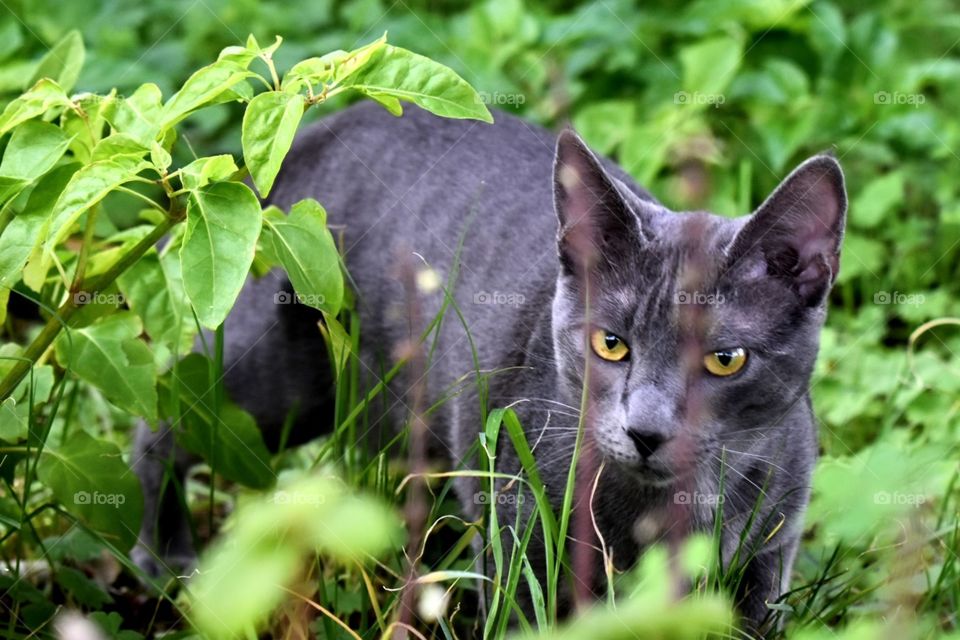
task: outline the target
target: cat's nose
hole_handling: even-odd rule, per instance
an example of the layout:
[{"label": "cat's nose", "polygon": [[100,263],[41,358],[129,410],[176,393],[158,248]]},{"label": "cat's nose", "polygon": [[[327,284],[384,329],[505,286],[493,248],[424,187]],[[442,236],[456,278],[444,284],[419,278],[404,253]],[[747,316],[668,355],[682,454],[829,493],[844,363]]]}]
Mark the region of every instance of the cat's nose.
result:
[{"label": "cat's nose", "polygon": [[627,430],[628,435],[634,444],[641,457],[645,459],[653,455],[656,451],[668,438],[660,433],[632,428]]}]

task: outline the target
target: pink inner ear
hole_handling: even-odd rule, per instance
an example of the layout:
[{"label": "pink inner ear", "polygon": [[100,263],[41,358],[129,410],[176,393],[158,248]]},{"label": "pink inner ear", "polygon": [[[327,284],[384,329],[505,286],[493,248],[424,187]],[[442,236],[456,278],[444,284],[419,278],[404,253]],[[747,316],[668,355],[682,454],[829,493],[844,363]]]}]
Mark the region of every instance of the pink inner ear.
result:
[{"label": "pink inner ear", "polygon": [[792,189],[795,199],[789,219],[795,220],[795,233],[793,241],[801,268],[808,269],[816,260],[816,256],[822,256],[825,264],[817,266],[829,269],[828,277],[836,275],[838,264],[837,255],[839,250],[840,234],[840,218],[843,214],[842,192],[838,191],[830,170],[808,171]]},{"label": "pink inner ear", "polygon": [[564,220],[563,240],[576,263],[589,267],[597,260],[597,248],[596,209],[602,205],[595,186],[590,183],[594,169],[589,159],[573,137],[564,141],[563,137],[558,152],[558,173],[556,177],[561,191],[562,202],[558,203]]},{"label": "pink inner ear", "polygon": [[791,279],[801,297],[811,303],[821,299],[836,277],[839,267],[839,247],[842,237],[846,201],[841,170],[833,158],[817,157],[805,162],[784,181],[741,230],[733,244],[732,255],[735,260],[746,259],[752,254],[761,258],[761,265],[750,264],[747,272],[751,278],[766,274]]}]

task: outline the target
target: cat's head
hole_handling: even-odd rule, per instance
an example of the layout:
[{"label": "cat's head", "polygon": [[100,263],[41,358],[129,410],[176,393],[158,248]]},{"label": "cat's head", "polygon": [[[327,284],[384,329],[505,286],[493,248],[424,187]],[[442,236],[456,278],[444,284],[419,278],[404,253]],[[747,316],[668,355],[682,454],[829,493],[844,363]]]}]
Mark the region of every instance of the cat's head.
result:
[{"label": "cat's head", "polygon": [[558,247],[561,266],[553,308],[553,336],[561,385],[577,398],[583,385],[585,363],[589,361],[591,435],[603,456],[649,483],[666,483],[727,450],[748,451],[779,427],[806,398],[829,291],[837,275],[846,208],[843,174],[837,161],[827,156],[812,157],[792,172],[753,214],[733,220],[706,213],[675,213],[636,195],[609,173],[574,133],[566,132],[559,137],[555,167],[555,205],[559,219]]}]

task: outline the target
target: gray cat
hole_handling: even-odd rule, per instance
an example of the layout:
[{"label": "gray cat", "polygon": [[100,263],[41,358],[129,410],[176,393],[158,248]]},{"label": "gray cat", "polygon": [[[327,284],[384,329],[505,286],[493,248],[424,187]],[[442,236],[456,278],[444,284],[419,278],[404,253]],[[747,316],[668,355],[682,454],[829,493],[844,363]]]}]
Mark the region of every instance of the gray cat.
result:
[{"label": "gray cat", "polygon": [[[555,135],[499,112],[494,125],[437,118],[411,107],[398,119],[367,103],[322,120],[300,136],[280,173],[271,201],[282,208],[311,196],[327,207],[330,224],[343,228],[346,265],[356,292],[362,331],[362,368],[370,385],[392,364],[394,348],[410,335],[396,266],[414,254],[445,280],[459,267],[451,294],[463,319],[448,311],[438,331],[426,383],[431,402],[453,387],[460,390],[430,416],[432,450],[444,453],[450,467],[477,468],[473,453],[482,426],[473,348],[481,371],[489,374],[488,407],[512,406],[521,420],[554,508],[559,510],[571,458],[587,361],[590,373],[586,449],[602,471],[592,506],[602,539],[619,569],[631,566],[644,546],[677,528],[709,531],[722,509],[722,548],[726,562],[741,548],[742,575],[734,595],[748,625],[757,630],[769,624],[767,606],[785,593],[801,530],[817,448],[816,427],[808,392],[829,290],[837,275],[846,204],[842,172],[835,159],[819,155],[800,165],[752,215],[732,220],[701,212],[678,214],[666,209],[618,168],[595,157],[573,132]],[[226,387],[232,398],[253,413],[266,433],[276,433],[292,406],[299,417],[294,431],[311,438],[329,426],[328,370],[312,312],[302,306],[273,303],[283,279],[272,276],[248,284],[226,326]],[[163,461],[175,458],[178,475],[188,461],[172,454],[169,434],[140,431],[136,458],[149,503],[137,559],[146,566],[157,544],[168,558],[191,553],[187,531],[173,501],[158,498]],[[410,379],[392,385],[381,401],[394,425],[404,419]],[[478,487],[464,479],[456,488],[468,517],[480,516]],[[520,473],[520,465],[504,434],[497,460],[498,471]],[[528,514],[532,501],[502,500],[499,522],[514,522],[518,503]],[[439,312],[445,293],[424,294],[424,319]],[[536,571],[543,567],[542,546],[534,539],[527,554]],[[599,558],[594,558],[588,589],[603,589]],[[585,326],[585,283],[590,282],[590,322]],[[688,318],[698,318],[698,330],[690,332]],[[157,534],[157,516],[169,529]],[[698,348],[690,369],[689,346]]]}]

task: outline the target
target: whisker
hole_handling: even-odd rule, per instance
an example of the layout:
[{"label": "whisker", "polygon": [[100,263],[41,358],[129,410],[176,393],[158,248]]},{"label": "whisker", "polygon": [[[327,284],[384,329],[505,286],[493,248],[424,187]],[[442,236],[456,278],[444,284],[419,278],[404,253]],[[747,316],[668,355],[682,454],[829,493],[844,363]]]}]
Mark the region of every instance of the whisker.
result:
[{"label": "whisker", "polygon": [[515,397],[505,396],[503,399],[507,400],[512,399],[519,402],[542,402],[556,405],[568,409],[577,413],[578,415],[580,412],[580,408],[576,406],[570,405],[553,399],[533,397]]},{"label": "whisker", "polygon": [[711,454],[713,458],[720,462],[722,466],[734,472],[759,491],[763,496],[767,496],[766,492],[758,485],[734,467],[730,465],[722,458],[713,454]]},{"label": "whisker", "polygon": [[756,454],[748,452],[735,450],[725,446],[725,450],[729,452],[754,458],[758,459],[779,470],[787,474],[787,472],[784,468],[774,463],[770,458]]}]

